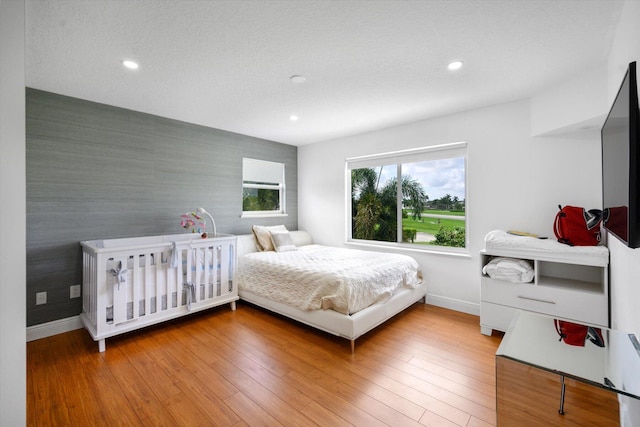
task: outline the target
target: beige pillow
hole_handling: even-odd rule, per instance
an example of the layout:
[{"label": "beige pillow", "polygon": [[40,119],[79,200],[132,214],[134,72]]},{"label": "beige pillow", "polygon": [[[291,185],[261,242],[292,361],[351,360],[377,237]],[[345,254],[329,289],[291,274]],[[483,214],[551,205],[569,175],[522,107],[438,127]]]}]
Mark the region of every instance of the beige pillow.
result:
[{"label": "beige pillow", "polygon": [[289,232],[271,231],[270,234],[273,245],[276,252],[282,252],[293,251],[297,250],[295,245]]},{"label": "beige pillow", "polygon": [[286,232],[288,231],[284,225],[272,226],[261,226],[255,225],[251,228],[255,237],[258,249],[261,251],[274,251],[274,248],[270,233],[271,231],[278,232]]}]

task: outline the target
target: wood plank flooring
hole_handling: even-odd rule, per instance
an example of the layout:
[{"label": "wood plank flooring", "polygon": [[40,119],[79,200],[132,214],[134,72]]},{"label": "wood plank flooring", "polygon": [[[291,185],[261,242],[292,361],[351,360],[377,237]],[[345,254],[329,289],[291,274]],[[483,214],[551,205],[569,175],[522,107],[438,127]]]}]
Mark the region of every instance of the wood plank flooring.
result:
[{"label": "wood plank flooring", "polygon": [[497,387],[498,424],[506,426],[526,425],[533,427],[557,426],[588,427],[615,427],[620,425],[619,419],[617,395],[612,391],[585,385],[569,378],[565,379],[566,389],[564,415],[559,414],[561,383],[560,377],[556,374],[522,364],[500,356],[496,361],[498,378]]},{"label": "wood plank flooring", "polygon": [[480,333],[478,317],[419,303],[357,340],[355,354],[351,354],[349,342],[240,302],[235,312],[226,306],[107,340],[107,352],[101,353],[86,331],[79,330],[27,343],[27,394],[28,426],[324,426],[455,426],[482,427],[496,424],[495,352],[501,340],[501,336],[486,337]]}]

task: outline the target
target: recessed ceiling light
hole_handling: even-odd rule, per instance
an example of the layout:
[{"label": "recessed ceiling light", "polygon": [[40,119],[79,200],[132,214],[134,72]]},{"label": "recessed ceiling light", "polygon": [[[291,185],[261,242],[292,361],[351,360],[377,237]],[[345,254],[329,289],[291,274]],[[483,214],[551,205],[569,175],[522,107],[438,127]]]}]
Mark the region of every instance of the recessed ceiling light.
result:
[{"label": "recessed ceiling light", "polygon": [[296,121],[298,120],[298,116],[296,115],[292,115],[289,117],[290,121]]},{"label": "recessed ceiling light", "polygon": [[294,75],[290,77],[291,82],[296,83],[303,83],[307,80],[306,79],[304,76],[300,75]]},{"label": "recessed ceiling light", "polygon": [[133,70],[138,69],[139,65],[135,62],[130,60],[123,60],[122,63],[126,68],[131,69]]},{"label": "recessed ceiling light", "polygon": [[457,70],[461,68],[463,64],[463,62],[459,61],[454,61],[448,64],[448,69],[451,70]]}]

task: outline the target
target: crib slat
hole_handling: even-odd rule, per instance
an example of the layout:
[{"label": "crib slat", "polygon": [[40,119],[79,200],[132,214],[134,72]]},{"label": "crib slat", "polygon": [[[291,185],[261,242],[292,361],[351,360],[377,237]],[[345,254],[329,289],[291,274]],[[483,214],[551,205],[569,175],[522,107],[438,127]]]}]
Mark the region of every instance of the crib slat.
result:
[{"label": "crib slat", "polygon": [[[95,281],[96,285],[96,328],[98,333],[102,333],[113,325],[107,323],[107,307],[113,307],[113,278],[108,270],[110,256],[103,254],[96,254],[97,263],[96,264],[97,268]],[[111,323],[113,320],[113,313],[111,310]]]},{"label": "crib slat", "polygon": [[[230,257],[229,264],[229,277],[230,283],[229,287],[230,291],[233,295],[238,295],[237,285],[235,277],[236,277],[237,256],[236,247],[234,243],[229,243],[229,253]],[[232,309],[235,310],[235,300],[232,304]]]},{"label": "crib slat", "polygon": [[95,257],[87,252],[83,252],[83,287],[82,291],[83,297],[83,309],[85,313],[90,319],[94,325],[96,321],[95,311],[96,313],[94,291],[96,288],[94,281],[95,273]]},{"label": "crib slat", "polygon": [[195,301],[191,301],[194,303],[201,300],[201,289],[200,285],[202,282],[203,273],[204,269],[201,267],[204,265],[205,257],[205,252],[199,248],[195,248],[193,251],[194,253],[195,277],[193,283],[195,287],[195,294],[196,296]]},{"label": "crib slat", "polygon": [[203,283],[204,283],[203,298],[205,300],[211,297],[209,293],[209,286],[211,278],[210,274],[211,266],[211,261],[213,257],[212,252],[212,247],[206,247],[205,249],[203,262],[204,270],[203,274],[204,278]]},{"label": "crib slat", "polygon": [[141,287],[143,290],[143,303],[145,316],[151,314],[151,307],[150,286],[150,282],[147,278],[147,269],[145,263],[144,278],[144,284],[141,283]]},{"label": "crib slat", "polygon": [[219,271],[218,267],[219,259],[219,248],[220,247],[216,246],[212,248],[212,273],[213,293],[215,297],[219,295],[218,291],[219,287]]},{"label": "crib slat", "polygon": [[[176,276],[176,280],[175,285],[173,282],[171,287],[167,287],[167,307],[169,307],[174,289],[174,284],[175,286],[176,293],[180,293],[185,279],[189,281],[188,277],[190,276],[190,266],[188,266],[189,260],[188,253],[183,250],[178,250],[178,272],[179,272]],[[183,265],[186,267],[183,269]]]},{"label": "crib slat", "polygon": [[[134,254],[133,259],[133,266],[132,287],[133,291],[132,300],[133,304],[132,314],[132,318],[135,319],[139,317],[139,306],[137,302],[139,299],[140,277],[140,254]],[[148,259],[148,256],[144,257]]]},{"label": "crib slat", "polygon": [[221,295],[227,295],[229,292],[229,268],[230,264],[229,249],[229,245],[224,243],[221,247],[221,257],[220,261],[221,271]]},{"label": "crib slat", "polygon": [[[158,314],[161,310],[162,298],[165,293],[168,295],[169,294],[169,290],[174,282],[173,280],[167,280],[165,286],[164,284],[165,291],[161,289],[157,280],[155,283],[156,310]],[[182,266],[181,251],[176,249],[176,260],[177,264],[175,268],[175,276],[177,281],[181,276]],[[168,296],[167,298],[167,302],[169,302]],[[167,276],[170,274],[168,272]]]},{"label": "crib slat", "polygon": [[[174,277],[173,273],[173,269],[169,269],[169,253],[165,253],[166,261],[163,265],[160,257],[160,263],[156,263],[156,269],[158,269],[156,272],[156,292],[157,298],[161,298],[162,295],[168,294],[168,290],[172,285]],[[162,253],[157,253],[156,257],[157,256],[162,257]]]},{"label": "crib slat", "polygon": [[[186,257],[187,271],[186,282],[190,282],[194,284],[195,286],[196,280],[196,278],[192,276],[194,276],[194,266],[193,261],[194,263],[193,255],[194,257],[194,251],[192,250],[188,250],[184,252]],[[182,291],[182,289],[180,289],[180,294]]]},{"label": "crib slat", "polygon": [[[90,289],[87,293],[90,299],[90,307],[91,313],[90,317],[93,323],[97,325],[98,314],[97,308],[98,279],[97,260],[95,256],[91,255],[89,263],[90,265],[91,277],[87,280],[90,285]],[[85,288],[83,291],[87,291]]]},{"label": "crib slat", "polygon": [[157,252],[154,254],[155,258],[155,281],[153,282],[155,285],[155,289],[156,301],[161,301],[161,296],[165,293],[164,289],[168,287],[168,280],[166,280],[169,274],[167,267],[168,267],[168,264],[162,264],[162,252]]}]

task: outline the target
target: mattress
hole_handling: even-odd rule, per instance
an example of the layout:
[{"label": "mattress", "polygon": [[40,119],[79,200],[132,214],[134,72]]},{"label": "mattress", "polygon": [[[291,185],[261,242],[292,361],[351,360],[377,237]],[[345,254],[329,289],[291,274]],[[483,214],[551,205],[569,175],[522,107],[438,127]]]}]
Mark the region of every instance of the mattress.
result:
[{"label": "mattress", "polygon": [[307,245],[290,252],[253,252],[240,257],[237,279],[239,289],[304,311],[323,309],[330,309],[345,314],[355,313],[375,303],[384,302],[401,289],[414,288],[418,287],[422,280],[417,262],[412,258],[405,255],[374,252],[314,245]]}]

